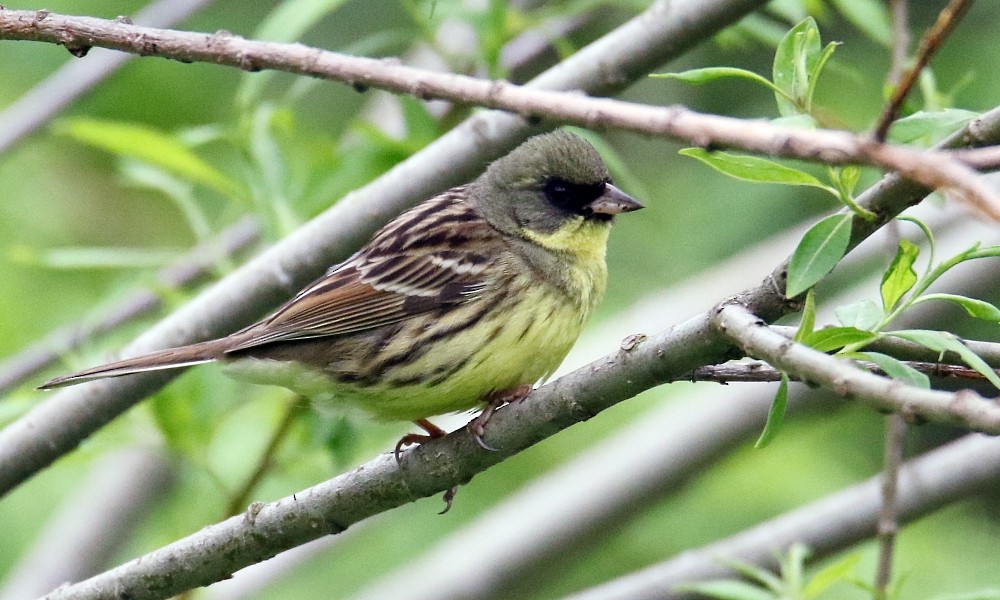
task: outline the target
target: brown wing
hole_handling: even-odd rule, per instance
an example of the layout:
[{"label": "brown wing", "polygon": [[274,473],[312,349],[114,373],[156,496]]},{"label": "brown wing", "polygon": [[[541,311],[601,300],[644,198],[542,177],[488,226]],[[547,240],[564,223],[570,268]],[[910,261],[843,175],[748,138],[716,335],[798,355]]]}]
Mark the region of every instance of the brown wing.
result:
[{"label": "brown wing", "polygon": [[462,200],[465,187],[453,189],[402,214],[379,231],[368,244],[348,260],[336,266],[264,320],[233,336],[241,341],[226,350],[231,352],[276,342],[349,334],[390,324],[451,304],[466,302],[479,296],[487,284],[485,270],[495,261],[503,246],[496,232]]}]

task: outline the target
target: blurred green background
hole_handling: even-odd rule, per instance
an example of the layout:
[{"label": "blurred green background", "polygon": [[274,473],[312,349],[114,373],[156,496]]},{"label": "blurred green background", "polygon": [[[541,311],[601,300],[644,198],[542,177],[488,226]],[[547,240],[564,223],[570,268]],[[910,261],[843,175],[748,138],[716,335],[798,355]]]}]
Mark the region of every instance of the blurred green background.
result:
[{"label": "blurred green background", "polygon": [[[416,101],[403,100],[409,131],[397,140],[366,125],[364,109],[379,92],[360,93],[337,83],[308,83],[280,73],[249,103],[237,99],[255,77],[229,68],[144,58],[132,61],[68,109],[59,120],[0,157],[0,357],[13,355],[57,326],[80,322],[135,287],[152,285],[155,268],[198,242],[197,222],[217,232],[244,214],[256,214],[264,225],[266,244],[434,139],[466,112],[454,109],[438,119]],[[178,478],[131,533],[113,563],[129,559],[222,519],[230,493],[246,479],[289,402],[284,392],[232,383],[212,367],[193,370],[89,440],[81,448],[0,501],[0,576],[11,569],[57,507],[69,501],[95,459],[117,448],[136,444],[169,448]],[[752,440],[594,545],[546,571],[524,597],[552,597],[587,587],[740,530],[877,473],[881,466],[882,418],[869,410],[816,397],[810,409],[791,416],[781,436],[765,450],[752,450]],[[596,321],[607,322],[648,294],[674,285],[782,230],[837,208],[821,190],[738,183],[678,154],[678,143],[613,131],[602,137],[619,185],[648,204],[647,210],[616,225],[609,252],[610,290]],[[666,401],[681,385],[651,390],[484,473],[462,488],[453,511],[439,517],[440,498],[430,498],[386,514],[258,593],[259,598],[341,598],[349,595],[458,529],[538,476]],[[306,44],[379,56],[402,55],[447,19],[467,23],[483,42],[451,57],[451,68],[506,77],[495,50],[515,33],[559,14],[598,12],[559,49],[568,52],[636,14],[642,2],[556,2],[525,13],[496,2],[478,10],[440,1],[348,0],[322,19],[301,38]],[[994,492],[952,505],[902,530],[895,573],[905,577],[905,599],[1000,587],[1000,559],[995,551],[1000,528]],[[407,426],[299,415],[253,499],[266,501],[290,494],[387,450]],[[248,192],[238,199],[198,185],[188,190],[199,211],[194,223],[175,197],[137,183],[136,164],[69,134],[79,118],[121,122],[179,136],[207,163]],[[805,2],[818,19],[824,41],[843,41],[817,91],[817,103],[833,122],[859,132],[871,126],[882,106],[889,53],[825,2]],[[1000,55],[992,46],[1000,19],[1000,3],[978,2],[933,62],[938,87],[953,106],[980,112],[995,106]],[[774,50],[760,39],[794,23],[781,21],[804,7],[790,0],[695,49],[660,71],[727,65],[769,75]],[[697,87],[651,78],[632,87],[622,98],[652,104],[683,104],[700,111],[745,117],[776,117],[772,93],[740,80]],[[0,41],[0,107],[10,103],[70,59],[65,49],[48,44]],[[251,38],[278,3],[218,0],[178,27],[206,33],[222,29]],[[95,363],[148,325],[145,320],[73,352],[51,373]],[[143,2],[50,0],[43,7],[56,12],[111,18],[139,11]],[[0,401],[0,423],[9,422],[44,398],[37,377]],[[911,434],[907,448],[911,453],[961,433],[929,425]],[[944,2],[911,2],[911,30],[916,36],[931,23]],[[1000,328],[957,321],[936,323],[977,339],[997,340]],[[857,575],[870,581],[875,547],[864,544]],[[838,584],[825,598],[866,597],[850,585]],[[162,291],[168,307],[179,305],[191,292]],[[8,9],[42,8],[25,2],[7,2]],[[269,157],[281,164],[276,174],[266,173]],[[729,392],[736,403],[744,387],[733,385]],[[747,267],[765,274],[772,265]]]}]

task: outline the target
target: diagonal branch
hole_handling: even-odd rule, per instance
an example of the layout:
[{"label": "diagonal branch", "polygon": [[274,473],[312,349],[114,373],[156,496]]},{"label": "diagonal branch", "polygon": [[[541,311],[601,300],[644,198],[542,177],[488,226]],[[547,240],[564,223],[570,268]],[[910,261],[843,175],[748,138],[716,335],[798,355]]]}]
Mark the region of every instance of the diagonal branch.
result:
[{"label": "diagonal branch", "polygon": [[883,378],[861,370],[847,362],[787,339],[743,307],[730,303],[717,309],[712,318],[713,327],[744,349],[749,355],[763,359],[777,368],[824,387],[843,397],[865,403],[878,410],[899,413],[910,423],[927,420],[955,425],[1000,435],[1000,405],[969,390],[962,390],[952,393],[915,388],[895,380]]},{"label": "diagonal branch", "polygon": [[249,40],[224,32],[209,34],[140,27],[116,21],[59,15],[43,11],[0,11],[0,39],[19,39],[57,43],[73,49],[99,46],[142,55],[153,55],[186,62],[213,62],[251,71],[272,69],[343,82],[362,90],[373,87],[425,99],[442,99],[512,112],[531,121],[542,118],[589,128],[613,128],[678,139],[702,147],[732,147],[777,156],[823,162],[829,164],[868,164],[899,173],[930,188],[952,187],[962,192],[963,198],[1000,223],[1000,197],[977,177],[974,171],[946,154],[893,146],[842,131],[790,129],[764,122],[701,114],[679,106],[659,107],[518,86],[509,83],[414,68],[391,61],[351,56],[300,45]]},{"label": "diagonal branch", "polygon": [[[929,29],[921,40],[915,62],[898,80],[891,80],[895,87],[888,104],[882,113],[873,134],[874,139],[884,141],[891,125],[895,119],[907,96],[923,70],[929,63],[931,59],[957,25],[966,11],[972,4],[972,0],[952,0],[940,12],[934,25]],[[898,68],[897,57],[898,51],[894,48],[893,61],[894,68]],[[905,7],[898,9],[894,8],[894,12],[905,14]],[[905,45],[901,50],[905,54]]]}]

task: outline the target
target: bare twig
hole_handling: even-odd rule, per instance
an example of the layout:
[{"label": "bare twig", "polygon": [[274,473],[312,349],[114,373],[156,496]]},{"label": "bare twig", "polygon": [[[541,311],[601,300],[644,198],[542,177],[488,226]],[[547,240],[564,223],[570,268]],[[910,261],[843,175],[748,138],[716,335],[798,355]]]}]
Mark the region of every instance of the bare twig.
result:
[{"label": "bare twig", "polygon": [[907,426],[901,415],[893,414],[886,417],[885,426],[884,468],[882,473],[881,500],[877,519],[876,534],[879,545],[877,568],[874,584],[874,596],[876,600],[887,600],[892,570],[895,543],[898,526],[898,490],[900,469],[903,461],[903,447]]},{"label": "bare twig", "polygon": [[[0,363],[0,395],[7,393],[34,375],[60,360],[63,356],[95,338],[108,333],[130,322],[153,314],[163,306],[162,294],[154,290],[137,290],[103,311],[101,315],[81,318],[82,324],[56,329],[43,338]],[[186,256],[174,264],[164,268],[155,276],[156,284],[167,291],[189,287],[203,280],[223,257],[232,257],[259,241],[261,231],[255,219],[246,217],[223,231],[217,240],[198,245]]]},{"label": "bare twig", "polygon": [[[96,52],[84,61],[74,61],[65,65],[0,112],[0,153],[8,150],[19,141],[46,123],[72,102],[105,79],[134,57],[123,54],[108,52]],[[136,23],[153,27],[170,27],[180,22],[210,2],[212,0],[159,0],[149,4],[136,14],[134,19]]]},{"label": "bare twig", "polygon": [[745,308],[734,304],[728,304],[717,309],[712,319],[714,327],[744,349],[748,354],[765,360],[776,367],[827,388],[840,396],[863,402],[878,410],[895,412],[901,415],[909,422],[928,420],[968,427],[972,423],[977,424],[971,429],[1000,434],[1000,405],[968,390],[963,390],[953,393],[919,389],[867,373],[824,353],[790,341],[769,327]]},{"label": "bare twig", "polygon": [[[754,361],[750,362],[736,362],[702,366],[677,379],[677,381],[712,382],[724,384],[739,382],[775,382],[781,379],[782,371],[761,362]],[[966,379],[980,381],[985,380],[984,376],[974,369],[961,365],[944,364],[937,362],[921,362],[901,360],[916,371],[938,378]],[[854,361],[853,364],[877,375],[887,375],[876,364],[863,361]],[[791,380],[802,381],[802,377],[790,375]],[[997,343],[992,346],[1000,347]],[[995,370],[1000,374],[1000,369]]]},{"label": "bare twig", "polygon": [[[913,342],[899,338],[888,336],[876,340],[865,346],[865,350],[874,351],[888,354],[900,360],[939,366],[951,365],[958,366],[964,365],[961,357],[951,352],[946,353],[942,356],[939,352],[934,351]],[[990,366],[995,369],[1000,369],[1000,343],[971,340],[963,340],[963,344],[986,362]],[[774,326],[771,328],[790,340],[794,337],[797,328],[785,326]],[[961,374],[960,377],[977,378],[971,374]],[[929,374],[936,374],[929,371],[923,371]]]},{"label": "bare twig", "polygon": [[935,23],[925,34],[921,40],[913,66],[907,70],[893,91],[888,104],[883,111],[873,133],[873,139],[880,141],[885,141],[889,129],[906,97],[917,81],[920,74],[972,4],[972,0],[951,0],[939,14]]},{"label": "bare twig", "polygon": [[907,0],[889,0],[892,31],[892,48],[890,68],[887,77],[888,84],[894,88],[899,84],[905,64],[910,43],[910,35],[908,27],[908,13]]},{"label": "bare twig", "polygon": [[592,128],[614,128],[678,139],[700,146],[731,147],[772,155],[837,164],[869,164],[897,172],[930,188],[952,187],[962,192],[962,197],[991,218],[1000,222],[1000,198],[967,167],[942,153],[922,152],[899,146],[888,146],[871,139],[841,131],[790,129],[764,122],[700,114],[679,106],[657,107],[523,87],[504,82],[422,70],[385,61],[344,55],[296,44],[282,44],[249,40],[227,33],[206,34],[139,27],[109,20],[59,15],[42,11],[0,11],[0,38],[45,41],[73,48],[99,46],[145,55],[154,55],[186,62],[200,61],[224,64],[250,71],[273,69],[344,82],[359,89],[374,87],[427,99],[443,99],[508,111],[534,121],[540,118]]}]

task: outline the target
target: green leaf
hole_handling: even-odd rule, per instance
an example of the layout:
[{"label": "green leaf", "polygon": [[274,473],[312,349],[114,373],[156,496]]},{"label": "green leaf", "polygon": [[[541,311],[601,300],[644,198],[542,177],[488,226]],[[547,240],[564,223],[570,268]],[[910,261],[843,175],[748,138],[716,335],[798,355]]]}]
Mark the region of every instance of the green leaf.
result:
[{"label": "green leaf", "polygon": [[736,78],[749,80],[764,86],[778,94],[783,94],[784,92],[763,76],[748,70],[730,67],[710,67],[689,70],[677,73],[663,73],[651,74],[650,77],[657,78],[676,79],[685,83],[696,85],[701,85],[724,79]]},{"label": "green leaf", "polygon": [[844,326],[868,331],[875,327],[881,320],[883,316],[883,311],[873,301],[865,299],[856,303],[838,307],[834,311],[839,322]]},{"label": "green leaf", "polygon": [[687,584],[674,587],[675,591],[694,593],[718,600],[778,600],[778,596],[767,591],[742,581],[734,580],[719,580],[706,582]]},{"label": "green leaf", "polygon": [[782,425],[787,408],[788,396],[788,385],[789,381],[787,373],[782,373],[778,389],[775,397],[770,408],[765,426],[754,446],[755,448],[760,449],[766,447],[777,435]]},{"label": "green leaf", "polygon": [[[784,117],[804,112],[809,91],[809,74],[814,71],[821,57],[820,35],[813,17],[807,17],[788,32],[776,49],[773,67],[773,82],[783,93],[775,93],[779,113]],[[789,97],[795,100],[789,102]]]},{"label": "green leaf", "polygon": [[881,353],[873,352],[860,352],[851,354],[849,357],[874,363],[890,377],[911,386],[923,389],[930,389],[930,381],[926,374],[922,373],[893,357]]},{"label": "green leaf", "polygon": [[969,366],[985,377],[992,384],[1000,390],[1000,379],[991,367],[981,358],[973,352],[956,336],[948,332],[925,330],[901,330],[887,333],[889,335],[908,340],[940,353],[951,352],[956,354]]},{"label": "green leaf", "polygon": [[724,556],[719,556],[714,559],[751,582],[755,583],[761,587],[769,590],[777,594],[781,592],[784,586],[780,578],[771,571],[766,568]]},{"label": "green leaf", "polygon": [[161,168],[185,180],[203,185],[229,197],[240,197],[242,193],[241,187],[234,181],[215,169],[188,148],[175,136],[140,124],[108,121],[86,118],[69,118],[58,120],[52,129],[55,134],[69,137],[79,142],[108,151],[119,156],[135,159]]},{"label": "green leaf", "polygon": [[887,48],[892,47],[892,37],[889,20],[885,10],[886,2],[882,0],[830,0],[834,6],[846,20],[856,27],[871,39]]},{"label": "green leaf", "polygon": [[738,155],[720,151],[714,152],[709,152],[701,148],[686,148],[679,151],[679,154],[698,159],[721,173],[740,180],[757,183],[771,183],[789,185],[800,185],[820,188],[837,195],[835,190],[824,184],[815,177],[805,172],[765,159],[748,155]]},{"label": "green leaf", "polygon": [[807,232],[792,255],[788,271],[786,297],[792,298],[802,293],[814,285],[823,277],[832,270],[844,255],[850,242],[852,215],[848,213],[831,215],[820,221]]},{"label": "green leaf", "polygon": [[919,247],[905,239],[900,239],[898,251],[888,269],[883,276],[881,286],[881,295],[885,312],[891,311],[899,301],[916,283],[918,278],[913,265],[919,253]]},{"label": "green leaf", "polygon": [[800,343],[822,352],[830,352],[854,344],[862,344],[870,342],[877,338],[876,334],[852,327],[827,327],[816,331],[802,339]]},{"label": "green leaf", "polygon": [[818,572],[811,578],[802,591],[802,595],[804,599],[809,600],[818,596],[828,589],[832,585],[840,581],[844,581],[857,567],[861,559],[861,554],[855,553],[844,557],[837,561],[825,567]]},{"label": "green leaf", "polygon": [[809,76],[809,81],[805,98],[804,99],[804,107],[806,111],[811,111],[812,102],[819,79],[820,75],[839,44],[835,42],[831,42],[823,49],[815,63],[810,67]]},{"label": "green leaf", "polygon": [[785,583],[785,589],[791,591],[794,595],[800,590],[803,584],[804,566],[806,559],[810,556],[810,551],[807,546],[800,542],[796,542],[791,545],[786,555],[780,558],[780,564],[782,576]]},{"label": "green leaf", "polygon": [[919,111],[896,121],[892,125],[888,133],[889,141],[900,143],[909,143],[927,136],[931,141],[935,141],[953,132],[973,119],[978,117],[981,113],[954,108],[948,108],[943,110],[931,112]]},{"label": "green leaf", "polygon": [[971,317],[991,322],[1000,323],[1000,310],[994,305],[988,302],[982,300],[956,295],[944,293],[936,293],[922,296],[914,303],[932,300],[944,300],[957,304],[966,310]]},{"label": "green leaf", "polygon": [[802,312],[802,316],[800,325],[793,338],[794,341],[798,342],[813,332],[815,327],[815,316],[816,307],[814,290],[810,289],[807,293]]}]

